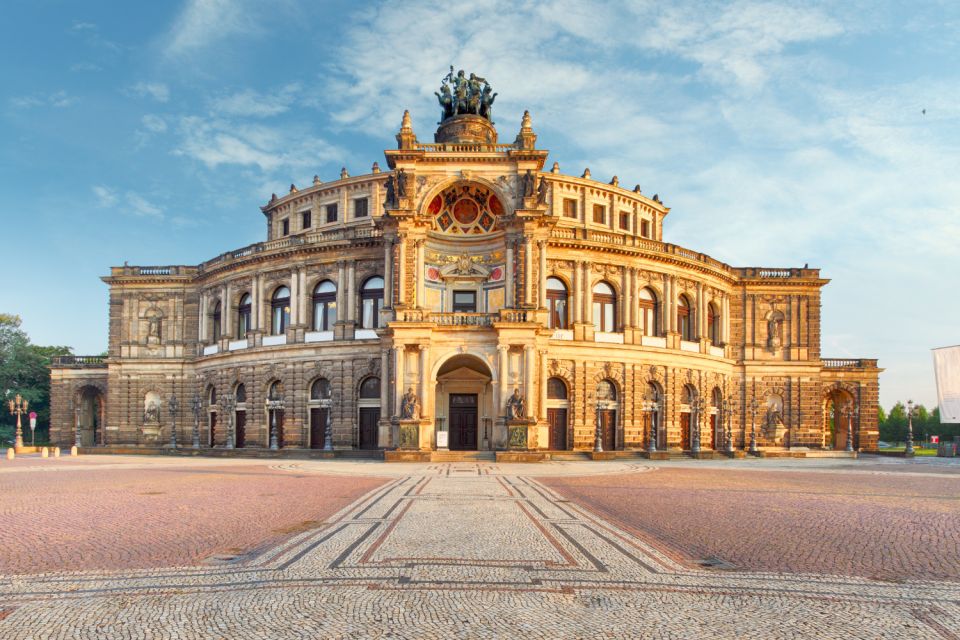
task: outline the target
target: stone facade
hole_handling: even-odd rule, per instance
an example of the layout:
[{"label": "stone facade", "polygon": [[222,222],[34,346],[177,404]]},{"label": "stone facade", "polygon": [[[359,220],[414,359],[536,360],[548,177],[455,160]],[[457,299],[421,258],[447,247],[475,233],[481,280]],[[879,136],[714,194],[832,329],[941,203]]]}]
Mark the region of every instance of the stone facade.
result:
[{"label": "stone facade", "polygon": [[[527,114],[514,144],[499,144],[491,124],[475,115],[462,125],[446,120],[432,144],[419,142],[405,113],[396,148],[384,152],[389,170],[363,175],[297,188],[263,206],[268,239],[192,266],[114,267],[104,280],[110,288],[108,357],[62,357],[52,367],[51,438],[55,443],[114,446],[169,446],[174,420],[179,446],[192,445],[195,416],[200,447],[269,447],[272,418],[277,448],[319,448],[325,444],[328,423],[332,448],[594,449],[598,436],[605,449],[689,449],[695,447],[697,425],[702,449],[733,449],[846,448],[873,450],[877,447],[878,373],[876,360],[824,359],[820,352],[820,290],[828,281],[812,268],[736,268],[695,251],[663,242],[663,220],[670,210],[657,197],[609,183],[543,169],[549,152],[539,149]],[[416,416],[400,411],[405,394],[412,394]]]}]

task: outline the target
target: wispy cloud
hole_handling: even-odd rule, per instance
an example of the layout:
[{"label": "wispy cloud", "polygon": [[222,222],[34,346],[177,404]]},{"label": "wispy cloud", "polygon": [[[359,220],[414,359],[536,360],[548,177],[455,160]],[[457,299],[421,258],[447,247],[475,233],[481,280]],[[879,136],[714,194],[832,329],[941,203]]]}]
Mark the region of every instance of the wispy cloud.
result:
[{"label": "wispy cloud", "polygon": [[102,70],[101,66],[94,63],[88,62],[81,62],[70,65],[70,70],[74,72],[97,72]]},{"label": "wispy cloud", "polygon": [[251,89],[247,89],[217,97],[211,102],[211,110],[218,115],[260,117],[271,117],[287,112],[294,101],[301,92],[301,85],[297,83],[291,83],[282,87],[274,93],[261,93]]},{"label": "wispy cloud", "polygon": [[171,56],[181,56],[206,47],[214,45],[231,36],[242,34],[253,34],[261,31],[248,3],[241,0],[188,0],[171,29],[166,47],[166,53]]},{"label": "wispy cloud", "polygon": [[149,201],[140,194],[134,191],[128,191],[121,193],[118,189],[104,185],[94,185],[92,189],[97,205],[102,208],[118,210],[122,213],[132,214],[137,217],[145,217],[159,220],[164,218],[164,212],[163,208]]},{"label": "wispy cloud", "polygon": [[52,93],[44,94],[36,94],[25,96],[19,96],[10,98],[9,102],[12,107],[20,109],[27,109],[39,107],[43,107],[64,108],[73,105],[77,99],[69,95],[66,91],[61,90]]},{"label": "wispy cloud", "polygon": [[167,84],[160,82],[152,82],[140,81],[128,88],[129,94],[139,97],[149,97],[159,102],[164,103],[168,101],[170,96],[169,88]]}]

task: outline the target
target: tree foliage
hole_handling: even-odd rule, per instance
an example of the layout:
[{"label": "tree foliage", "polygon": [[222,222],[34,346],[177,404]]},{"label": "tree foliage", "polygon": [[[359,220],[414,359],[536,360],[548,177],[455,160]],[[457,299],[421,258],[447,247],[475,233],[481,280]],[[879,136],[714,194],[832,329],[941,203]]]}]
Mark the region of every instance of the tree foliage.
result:
[{"label": "tree foliage", "polygon": [[[939,408],[935,407],[932,411],[921,404],[914,406],[913,425],[913,435],[915,441],[926,441],[931,435],[938,435],[945,439],[949,439],[955,436],[960,436],[960,424],[949,424],[941,423]],[[898,401],[886,416],[881,407],[878,412],[879,420],[880,440],[888,442],[904,442],[907,438],[907,409],[904,403]]]},{"label": "tree foliage", "polygon": [[[64,346],[43,346],[31,344],[27,335],[21,328],[21,320],[18,316],[0,313],[0,393],[4,403],[0,410],[0,442],[12,442],[17,418],[9,413],[7,402],[18,394],[29,402],[29,410],[37,413],[37,442],[46,441],[49,430],[50,364],[52,356],[72,354],[71,348]],[[23,416],[23,428],[29,438],[28,419]]]}]

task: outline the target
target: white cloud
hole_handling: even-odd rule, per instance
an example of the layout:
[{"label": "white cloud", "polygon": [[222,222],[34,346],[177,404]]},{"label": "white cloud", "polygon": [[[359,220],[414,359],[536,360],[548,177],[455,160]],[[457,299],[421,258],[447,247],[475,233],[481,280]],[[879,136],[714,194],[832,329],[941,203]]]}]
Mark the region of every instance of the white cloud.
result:
[{"label": "white cloud", "polygon": [[164,219],[162,207],[155,205],[138,193],[133,191],[127,191],[122,195],[117,189],[103,185],[94,185],[92,190],[97,200],[97,205],[102,208],[113,209],[118,209],[123,212],[132,214],[137,217],[145,217],[157,219]]},{"label": "white cloud", "polygon": [[94,63],[86,62],[79,62],[81,63],[76,63],[70,66],[70,71],[77,72],[97,72],[102,70],[102,67]]},{"label": "white cloud", "polygon": [[265,117],[275,116],[287,112],[301,90],[301,86],[297,83],[291,83],[270,94],[263,94],[251,89],[247,89],[227,95],[220,96],[212,101],[212,109],[217,115],[238,116]]},{"label": "white cloud", "polygon": [[240,0],[188,0],[185,6],[172,27],[166,47],[167,55],[180,56],[215,44],[232,35],[258,33],[260,28],[251,13],[248,3]]},{"label": "white cloud", "polygon": [[146,114],[141,119],[143,127],[148,131],[154,133],[161,133],[166,131],[168,127],[166,121],[160,116],[153,114]]},{"label": "white cloud", "polygon": [[53,93],[45,94],[37,94],[26,96],[20,96],[11,98],[9,102],[14,107],[20,109],[26,109],[49,106],[55,108],[64,108],[70,106],[76,102],[76,98],[69,95],[66,91],[61,90]]},{"label": "white cloud", "polygon": [[170,96],[169,88],[165,83],[157,82],[147,82],[141,81],[130,87],[129,92],[139,97],[149,97],[159,102],[164,103],[168,101]]}]

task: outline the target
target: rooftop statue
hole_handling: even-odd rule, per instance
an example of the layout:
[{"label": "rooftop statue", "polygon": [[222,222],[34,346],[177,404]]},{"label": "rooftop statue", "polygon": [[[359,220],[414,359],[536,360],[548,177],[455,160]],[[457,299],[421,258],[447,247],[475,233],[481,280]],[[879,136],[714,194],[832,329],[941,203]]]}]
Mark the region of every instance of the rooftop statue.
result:
[{"label": "rooftop statue", "polygon": [[441,121],[445,120],[458,115],[477,115],[492,121],[492,106],[498,93],[493,93],[491,87],[485,78],[472,73],[468,77],[462,69],[455,73],[452,64],[449,72],[443,79],[439,94],[435,93],[442,108]]}]

